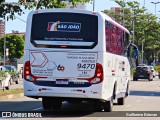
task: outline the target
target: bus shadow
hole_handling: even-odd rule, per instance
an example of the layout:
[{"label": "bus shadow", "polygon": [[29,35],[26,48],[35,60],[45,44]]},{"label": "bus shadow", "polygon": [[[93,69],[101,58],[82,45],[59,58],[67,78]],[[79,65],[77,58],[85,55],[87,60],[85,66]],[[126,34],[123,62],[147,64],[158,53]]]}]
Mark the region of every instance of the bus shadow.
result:
[{"label": "bus shadow", "polygon": [[[67,103],[63,103],[62,108],[61,110],[53,110],[55,109],[47,110],[43,110],[42,106],[42,105],[41,101],[0,101],[0,118],[3,117],[1,113],[2,112],[8,112],[14,115],[13,117],[18,117],[15,115],[25,114],[25,115],[29,113],[29,114],[36,113],[38,115],[39,112],[43,118],[48,117],[60,118],[69,117],[85,117],[83,116],[92,117],[101,116],[101,117],[109,115],[111,115],[115,116],[116,112],[107,112],[107,113],[103,111],[101,112],[96,112],[94,108],[94,105],[90,103],[71,104]],[[42,109],[37,109],[37,110],[34,108],[42,108]]]},{"label": "bus shadow", "polygon": [[159,97],[160,96],[160,92],[152,91],[134,91],[136,90],[132,91],[132,89],[129,94],[129,95],[134,96],[152,96]]}]

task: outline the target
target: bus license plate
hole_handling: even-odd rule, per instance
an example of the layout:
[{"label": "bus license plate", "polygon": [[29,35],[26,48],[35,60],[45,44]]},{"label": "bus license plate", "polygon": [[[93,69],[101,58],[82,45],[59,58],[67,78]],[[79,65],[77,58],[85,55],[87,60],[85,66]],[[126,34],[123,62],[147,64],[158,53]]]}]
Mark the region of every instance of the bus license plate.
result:
[{"label": "bus license plate", "polygon": [[57,79],[56,82],[56,84],[61,85],[68,85],[69,81],[68,83],[68,80],[62,79]]}]

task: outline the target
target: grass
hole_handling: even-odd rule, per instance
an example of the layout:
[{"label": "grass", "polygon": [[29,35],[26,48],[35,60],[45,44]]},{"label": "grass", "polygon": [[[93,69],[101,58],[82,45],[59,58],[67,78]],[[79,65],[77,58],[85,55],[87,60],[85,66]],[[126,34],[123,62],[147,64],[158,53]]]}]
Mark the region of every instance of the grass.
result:
[{"label": "grass", "polygon": [[13,94],[23,93],[25,91],[22,89],[14,89],[10,90],[4,90],[6,91],[0,90],[0,96],[4,96],[8,95]]}]

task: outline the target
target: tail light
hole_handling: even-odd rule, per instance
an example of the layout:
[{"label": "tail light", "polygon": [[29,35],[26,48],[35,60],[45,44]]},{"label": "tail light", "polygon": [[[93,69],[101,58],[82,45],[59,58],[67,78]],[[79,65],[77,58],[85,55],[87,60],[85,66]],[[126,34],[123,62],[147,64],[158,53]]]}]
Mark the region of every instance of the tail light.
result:
[{"label": "tail light", "polygon": [[101,64],[97,63],[96,66],[96,68],[94,76],[90,78],[79,78],[77,79],[84,80],[88,80],[89,82],[89,83],[93,84],[97,84],[102,82],[103,80],[103,68]]},{"label": "tail light", "polygon": [[148,74],[151,74],[151,71],[147,71]]},{"label": "tail light", "polygon": [[47,78],[45,77],[36,76],[32,75],[30,65],[30,61],[27,61],[24,66],[24,79],[28,81],[32,82],[36,81],[37,78]]},{"label": "tail light", "polygon": [[136,70],[133,72],[136,73]]}]

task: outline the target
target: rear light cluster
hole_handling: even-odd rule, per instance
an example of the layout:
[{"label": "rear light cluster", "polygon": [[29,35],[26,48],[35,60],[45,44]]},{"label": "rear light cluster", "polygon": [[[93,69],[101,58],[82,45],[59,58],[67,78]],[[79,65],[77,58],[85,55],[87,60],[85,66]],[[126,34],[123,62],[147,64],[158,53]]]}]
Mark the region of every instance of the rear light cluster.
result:
[{"label": "rear light cluster", "polygon": [[151,72],[151,71],[147,71],[147,72],[150,76]]},{"label": "rear light cluster", "polygon": [[103,80],[103,68],[101,64],[97,63],[96,66],[96,68],[94,76],[90,78],[77,78],[80,80],[88,80],[89,82],[89,83],[93,84],[97,84],[102,82]]},{"label": "rear light cluster", "polygon": [[45,77],[41,77],[32,75],[30,65],[30,61],[27,61],[24,66],[24,79],[28,81],[32,82],[36,81],[37,78],[47,78]]}]

